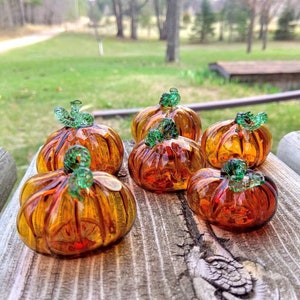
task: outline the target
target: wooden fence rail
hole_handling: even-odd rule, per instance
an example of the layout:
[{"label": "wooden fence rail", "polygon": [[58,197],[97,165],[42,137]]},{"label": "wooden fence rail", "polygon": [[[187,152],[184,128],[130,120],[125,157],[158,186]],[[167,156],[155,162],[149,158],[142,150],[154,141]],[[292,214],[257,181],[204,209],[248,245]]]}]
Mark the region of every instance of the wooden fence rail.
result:
[{"label": "wooden fence rail", "polygon": [[[218,101],[199,103],[187,104],[186,106],[196,111],[210,110],[219,109],[242,106],[262,104],[264,103],[285,101],[294,100],[300,100],[300,90],[294,90],[296,91],[291,91],[273,94],[268,95],[264,95],[249,97]],[[119,109],[97,110],[92,113],[96,117],[103,117],[126,116],[134,114],[140,111],[143,108],[131,108],[127,109]]]}]

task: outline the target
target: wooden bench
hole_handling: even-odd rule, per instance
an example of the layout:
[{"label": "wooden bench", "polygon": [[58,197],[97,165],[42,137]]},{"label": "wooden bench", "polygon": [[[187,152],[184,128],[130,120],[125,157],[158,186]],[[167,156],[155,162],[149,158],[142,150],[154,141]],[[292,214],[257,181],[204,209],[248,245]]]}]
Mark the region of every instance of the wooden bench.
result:
[{"label": "wooden bench", "polygon": [[211,63],[209,65],[209,69],[217,72],[226,79],[249,83],[264,84],[268,83],[274,85],[283,90],[299,89],[300,69],[300,61],[293,60],[287,61],[276,61],[273,60],[269,61],[222,61]]},{"label": "wooden bench", "polygon": [[1,210],[5,204],[13,188],[17,179],[17,172],[15,162],[12,156],[4,149],[0,147],[0,212]]},{"label": "wooden bench", "polygon": [[77,259],[59,259],[38,254],[26,247],[18,237],[15,221],[19,206],[19,194],[24,181],[36,172],[34,158],[18,188],[0,218],[0,294],[2,299],[173,299],[268,299],[295,300],[300,298],[300,176],[293,171],[273,154],[269,155],[266,162],[260,167],[261,171],[273,178],[279,190],[278,210],[271,222],[259,230],[243,234],[233,234],[205,223],[195,216],[187,206],[185,193],[154,194],[139,188],[128,175],[126,162],[132,146],[131,142],[126,142],[126,153],[120,179],[128,184],[135,194],[137,202],[137,218],[131,231],[121,242],[97,254]]}]

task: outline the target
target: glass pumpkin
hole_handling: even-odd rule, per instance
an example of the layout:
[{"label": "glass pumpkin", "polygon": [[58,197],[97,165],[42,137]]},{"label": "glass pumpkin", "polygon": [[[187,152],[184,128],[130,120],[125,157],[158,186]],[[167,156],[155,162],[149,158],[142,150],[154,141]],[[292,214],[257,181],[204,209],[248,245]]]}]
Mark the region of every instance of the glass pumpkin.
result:
[{"label": "glass pumpkin", "polygon": [[172,118],[176,125],[180,136],[186,137],[199,142],[201,137],[201,121],[199,117],[195,111],[189,108],[184,106],[178,105],[181,98],[176,88],[171,88],[169,93],[165,93],[161,95],[160,101],[158,105],[146,108],[142,110],[133,117],[131,125],[131,131],[133,139],[137,142],[143,140],[150,129],[155,127],[163,118]]},{"label": "glass pumpkin", "polygon": [[118,172],[122,165],[124,153],[124,147],[121,139],[117,132],[108,126],[102,125],[94,124],[94,119],[92,115],[88,113],[80,111],[82,101],[76,100],[71,102],[71,111],[69,114],[64,108],[60,107],[56,108],[54,112],[58,120],[66,126],[52,133],[48,138],[38,154],[36,167],[38,172],[41,173],[63,168],[64,155],[68,149],[74,145],[78,144],[87,148],[91,154],[91,162],[90,169],[93,170],[104,171],[114,175]]},{"label": "glass pumpkin", "polygon": [[264,113],[260,113],[255,116],[250,112],[238,113],[235,120],[230,120],[218,122],[207,128],[202,135],[201,145],[202,151],[208,165],[209,166],[220,169],[226,161],[232,158],[239,158],[245,160],[250,168],[256,168],[264,162],[272,147],[272,136],[268,128],[264,124],[267,120],[267,115]]},{"label": "glass pumpkin", "polygon": [[158,192],[171,192],[186,189],[188,181],[192,174],[202,167],[203,163],[203,158],[198,144],[192,140],[178,135],[176,126],[173,120],[169,118],[165,118],[159,123],[157,127],[149,131],[145,139],[135,145],[128,159],[128,165],[131,176],[138,185],[148,190]]},{"label": "glass pumpkin", "polygon": [[136,204],[134,196],[127,186],[117,179],[114,175],[101,171],[91,171],[88,167],[90,163],[90,155],[87,149],[76,144],[66,152],[63,169],[41,174],[36,174],[25,182],[20,195],[20,208],[17,218],[17,230],[24,243],[33,250],[44,254],[58,256],[81,256],[92,251],[108,246],[117,241],[127,234],[133,225],[136,215]]},{"label": "glass pumpkin", "polygon": [[275,213],[277,208],[277,196],[278,194],[276,186],[272,180],[268,177],[259,172],[255,172],[251,169],[248,169],[248,165],[244,160],[238,159],[232,159],[225,163],[221,170],[210,168],[203,168],[196,172],[191,178],[188,184],[187,193],[187,202],[192,211],[202,219],[223,229],[235,232],[244,232],[256,229],[269,222]]}]

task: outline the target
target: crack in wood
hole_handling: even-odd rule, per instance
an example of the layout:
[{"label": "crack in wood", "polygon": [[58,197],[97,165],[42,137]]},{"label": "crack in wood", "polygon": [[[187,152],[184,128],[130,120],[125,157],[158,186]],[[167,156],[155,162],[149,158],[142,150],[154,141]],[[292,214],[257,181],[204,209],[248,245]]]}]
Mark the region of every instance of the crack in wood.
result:
[{"label": "crack in wood", "polygon": [[188,231],[195,245],[202,246],[203,242],[202,236],[204,235],[199,232],[197,225],[194,220],[192,211],[189,208],[186,202],[185,195],[184,191],[179,193],[177,193],[178,199],[180,200],[182,207],[183,216],[185,220]]},{"label": "crack in wood", "polygon": [[220,255],[215,255],[217,256],[212,256],[205,259],[200,259],[199,262],[204,271],[202,275],[204,279],[205,279],[212,284],[221,289],[229,292],[235,295],[244,295],[249,293],[253,289],[253,285],[251,277],[249,273],[245,270],[244,266],[233,259],[230,259]]},{"label": "crack in wood", "polygon": [[[273,270],[267,269],[263,259],[261,261],[257,255],[252,256],[254,260],[249,259],[243,245],[239,245],[238,241],[246,239],[243,236],[233,235],[222,230],[203,221],[190,210],[186,200],[186,192],[177,192],[176,194],[179,204],[179,211],[174,217],[182,219],[183,225],[179,230],[183,231],[180,239],[175,242],[179,250],[174,255],[185,262],[187,269],[178,276],[178,286],[188,286],[192,289],[186,295],[192,296],[198,299],[230,300],[247,299],[280,299],[281,297],[292,300],[297,299],[297,292],[294,288],[288,277]],[[129,176],[125,176],[127,169],[127,162],[125,158],[120,172],[121,180],[127,182]],[[124,142],[127,156],[135,143],[131,141]],[[249,235],[249,242],[253,240],[253,235]]]},{"label": "crack in wood", "polygon": [[189,245],[188,251],[186,251],[186,259],[190,274],[193,278],[197,277],[201,277],[204,279],[216,288],[216,296],[218,290],[227,292],[233,295],[243,296],[249,294],[253,289],[253,281],[251,276],[241,263],[236,260],[224,246],[223,243],[227,241],[217,237],[208,223],[207,225],[208,231],[213,240],[223,248],[228,255],[215,254],[212,245],[203,239],[204,233],[200,233],[192,213],[187,204],[184,193],[178,193],[178,197],[181,203],[184,217],[189,233],[193,242],[193,245]]}]

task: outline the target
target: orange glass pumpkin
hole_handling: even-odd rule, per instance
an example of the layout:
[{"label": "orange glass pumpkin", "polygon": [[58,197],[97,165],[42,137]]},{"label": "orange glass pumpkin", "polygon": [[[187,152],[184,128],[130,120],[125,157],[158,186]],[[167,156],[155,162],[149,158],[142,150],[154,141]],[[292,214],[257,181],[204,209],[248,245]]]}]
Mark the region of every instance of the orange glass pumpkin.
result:
[{"label": "orange glass pumpkin", "polygon": [[210,168],[205,168],[201,169],[192,176],[188,184],[187,193],[187,198],[188,204],[192,211],[202,219],[222,228],[226,230],[237,232],[244,232],[259,228],[271,220],[277,209],[277,189],[273,181],[268,177],[249,169],[245,161],[238,159],[231,159],[223,165],[222,170]]},{"label": "orange glass pumpkin", "polygon": [[107,126],[94,124],[94,120],[93,116],[85,112],[80,112],[81,103],[79,100],[71,101],[71,111],[69,114],[64,108],[60,107],[55,109],[55,116],[66,126],[52,133],[48,138],[38,154],[36,167],[38,172],[41,173],[63,168],[64,155],[69,148],[76,144],[81,145],[87,148],[91,154],[91,164],[90,169],[93,170],[104,171],[113,174],[118,172],[122,165],[124,153],[124,149],[122,141],[120,137],[115,130]]},{"label": "orange glass pumpkin", "polygon": [[143,140],[150,129],[155,127],[163,118],[172,118],[176,125],[180,136],[186,137],[195,141],[199,143],[201,136],[201,121],[199,117],[195,111],[186,107],[177,104],[180,102],[180,96],[177,89],[171,88],[169,93],[165,93],[161,96],[160,101],[158,105],[146,108],[136,114],[132,120],[131,127],[131,131],[133,139],[137,142]]},{"label": "orange glass pumpkin", "polygon": [[264,124],[267,120],[267,115],[264,113],[260,113],[256,116],[249,112],[246,113],[238,113],[235,120],[230,120],[218,122],[206,129],[203,134],[201,142],[202,151],[209,166],[220,169],[226,161],[232,158],[239,158],[245,160],[250,168],[256,168],[264,162],[272,147],[272,136],[268,128]]},{"label": "orange glass pumpkin", "polygon": [[150,130],[144,140],[135,145],[128,159],[128,165],[130,173],[134,181],[143,188],[151,191],[160,192],[171,192],[186,189],[188,181],[192,174],[202,167],[203,160],[199,146],[195,141],[184,137],[178,136],[178,132],[173,119],[165,118],[158,124],[157,128]]},{"label": "orange glass pumpkin", "polygon": [[120,181],[113,175],[100,171],[91,172],[88,167],[90,163],[90,156],[88,150],[82,146],[76,145],[69,149],[65,155],[64,168],[51,172],[35,175],[26,181],[20,195],[20,201],[21,205],[17,219],[17,227],[20,237],[27,246],[40,253],[57,256],[79,256],[112,244],[128,233],[134,222],[136,215],[136,204],[134,196],[127,186]]}]

